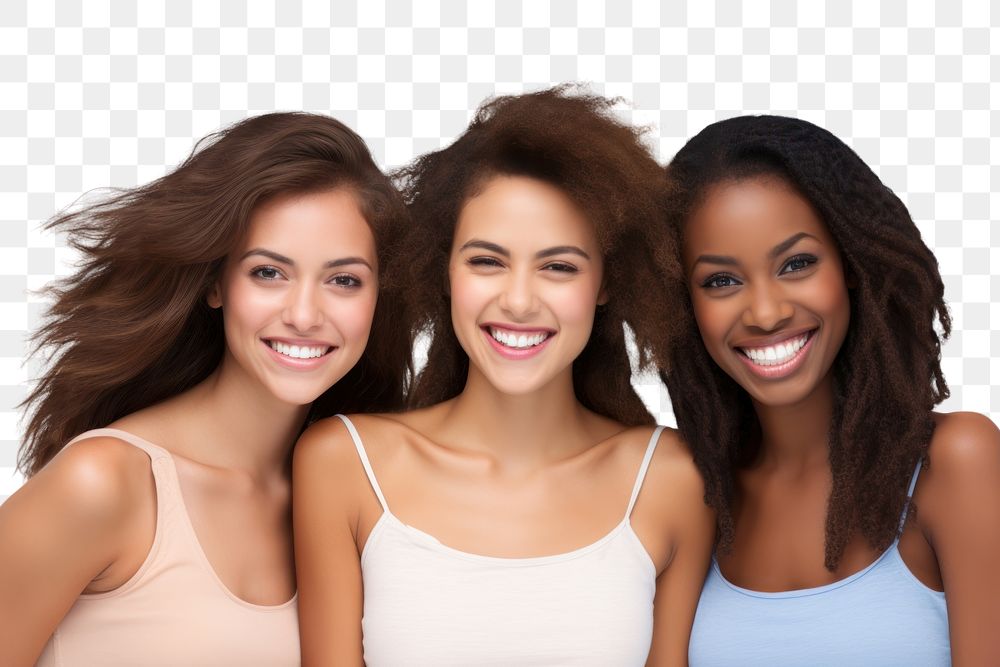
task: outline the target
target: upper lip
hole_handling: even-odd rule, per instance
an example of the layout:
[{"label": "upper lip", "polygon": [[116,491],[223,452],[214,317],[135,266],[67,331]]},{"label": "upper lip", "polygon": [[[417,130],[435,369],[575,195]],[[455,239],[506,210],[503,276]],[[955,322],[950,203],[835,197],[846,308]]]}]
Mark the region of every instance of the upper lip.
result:
[{"label": "upper lip", "polygon": [[769,336],[742,340],[733,344],[734,348],[765,348],[779,343],[783,343],[801,336],[818,328],[817,326],[812,326],[790,331],[785,331]]},{"label": "upper lip", "polygon": [[313,339],[298,339],[270,336],[260,338],[265,341],[273,341],[283,343],[287,345],[292,345],[302,347],[335,347],[337,346],[326,341]]},{"label": "upper lip", "polygon": [[485,322],[482,326],[487,328],[521,332],[526,333],[540,333],[553,334],[557,332],[554,329],[546,327],[515,325],[503,323],[489,322]]}]

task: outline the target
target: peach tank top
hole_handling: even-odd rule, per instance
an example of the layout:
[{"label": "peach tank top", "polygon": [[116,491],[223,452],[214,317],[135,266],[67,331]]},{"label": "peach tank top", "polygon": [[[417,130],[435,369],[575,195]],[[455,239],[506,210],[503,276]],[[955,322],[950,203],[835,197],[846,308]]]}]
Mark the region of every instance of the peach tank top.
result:
[{"label": "peach tank top", "polygon": [[37,664],[42,667],[72,667],[84,665],[121,666],[179,666],[193,667],[214,665],[269,666],[300,665],[300,658],[296,596],[284,604],[269,606],[251,604],[235,596],[220,580],[203,552],[187,513],[172,456],[163,448],[118,429],[96,429],[77,436],[71,443],[87,438],[104,436],[118,438],[146,452],[150,458],[157,499],[156,529],[150,552],[136,573],[125,584],[107,593],[81,595],[53,633]]}]

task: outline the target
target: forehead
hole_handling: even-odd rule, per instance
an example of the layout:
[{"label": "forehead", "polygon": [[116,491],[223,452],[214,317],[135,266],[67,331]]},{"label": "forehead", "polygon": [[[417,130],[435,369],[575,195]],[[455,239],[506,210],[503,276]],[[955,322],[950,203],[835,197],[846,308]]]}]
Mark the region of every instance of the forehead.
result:
[{"label": "forehead", "polygon": [[592,249],[598,245],[594,226],[565,193],[555,186],[531,177],[501,175],[488,179],[477,194],[467,200],[460,210],[455,232],[455,241],[457,245],[471,238],[483,238],[514,249],[524,246],[545,246],[571,244]]},{"label": "forehead", "polygon": [[814,207],[795,189],[780,177],[764,176],[718,183],[708,188],[700,204],[689,218],[684,230],[684,243],[685,259],[692,262],[694,255],[705,253],[738,256],[768,251],[775,245],[795,234],[805,232],[825,243],[834,244],[834,240]]},{"label": "forehead", "polygon": [[244,248],[263,246],[279,252],[283,249],[309,254],[335,255],[364,253],[374,255],[375,243],[369,226],[361,212],[354,193],[350,188],[339,188],[317,192],[289,194],[269,199],[256,207],[250,217],[250,223],[243,244]]}]

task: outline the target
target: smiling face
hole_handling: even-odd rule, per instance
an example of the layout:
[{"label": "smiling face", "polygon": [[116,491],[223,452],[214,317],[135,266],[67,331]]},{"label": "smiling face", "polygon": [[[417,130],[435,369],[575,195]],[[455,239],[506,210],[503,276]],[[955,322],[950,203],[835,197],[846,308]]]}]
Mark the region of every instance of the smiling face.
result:
[{"label": "smiling face", "polygon": [[759,177],[713,185],[685,227],[684,259],[694,311],[705,346],[716,363],[761,405],[777,407],[796,404],[809,396],[820,385],[831,381],[830,370],[849,328],[850,302],[837,244],[810,204],[784,181],[776,177]]},{"label": "smiling face", "polygon": [[470,359],[470,374],[479,373],[496,389],[510,395],[532,393],[560,377],[571,381],[572,364],[589,340],[596,307],[602,299],[602,257],[593,226],[558,188],[533,178],[518,176],[497,176],[488,181],[478,194],[465,203],[458,217],[449,264],[452,320],[456,336]]},{"label": "smiling face", "polygon": [[345,375],[359,360],[368,340],[377,297],[377,267],[374,237],[359,210],[353,192],[343,187],[329,191],[280,197],[266,202],[253,211],[246,240],[228,260],[219,281],[208,297],[209,305],[222,308],[227,350],[223,366],[239,369],[249,382],[256,382],[280,401],[297,405],[309,404]]}]

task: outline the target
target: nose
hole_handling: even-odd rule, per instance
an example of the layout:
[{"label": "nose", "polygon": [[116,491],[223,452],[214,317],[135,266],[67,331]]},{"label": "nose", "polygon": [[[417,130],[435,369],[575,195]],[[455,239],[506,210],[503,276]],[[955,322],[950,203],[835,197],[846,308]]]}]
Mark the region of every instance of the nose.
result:
[{"label": "nose", "polygon": [[538,303],[535,292],[532,276],[529,272],[511,272],[506,279],[498,301],[501,308],[514,319],[523,319],[537,312],[538,308]]},{"label": "nose", "polygon": [[316,286],[304,283],[298,283],[290,288],[287,293],[282,315],[283,322],[287,325],[300,332],[307,332],[320,326],[323,321],[323,313],[320,303],[320,289]]},{"label": "nose", "polygon": [[775,285],[759,285],[749,290],[750,300],[742,315],[741,321],[746,326],[768,331],[773,331],[779,328],[794,316],[794,307],[786,297],[780,287]]}]

